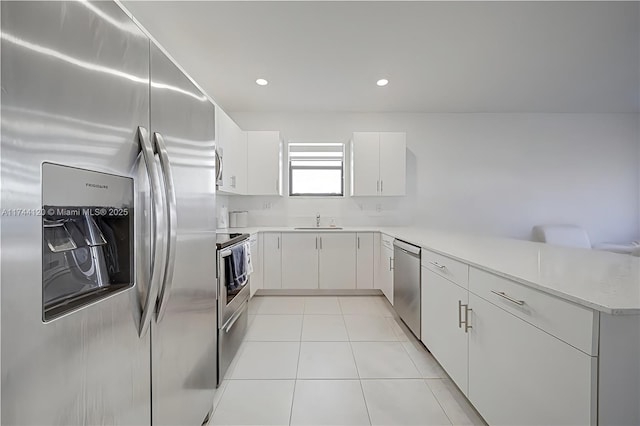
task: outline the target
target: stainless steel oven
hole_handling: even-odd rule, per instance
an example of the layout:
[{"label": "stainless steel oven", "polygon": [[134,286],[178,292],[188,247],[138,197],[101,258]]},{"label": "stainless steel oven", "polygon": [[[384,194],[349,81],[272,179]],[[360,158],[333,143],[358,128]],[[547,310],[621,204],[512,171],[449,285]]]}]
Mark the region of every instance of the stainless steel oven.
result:
[{"label": "stainless steel oven", "polygon": [[249,240],[249,234],[217,234],[217,270],[218,292],[218,319],[217,323],[218,331],[218,387],[222,381],[228,368],[237,352],[245,336],[248,323],[248,308],[250,293],[249,278],[246,284],[239,288],[228,285],[227,258],[231,256],[232,250],[239,245],[247,244]]}]

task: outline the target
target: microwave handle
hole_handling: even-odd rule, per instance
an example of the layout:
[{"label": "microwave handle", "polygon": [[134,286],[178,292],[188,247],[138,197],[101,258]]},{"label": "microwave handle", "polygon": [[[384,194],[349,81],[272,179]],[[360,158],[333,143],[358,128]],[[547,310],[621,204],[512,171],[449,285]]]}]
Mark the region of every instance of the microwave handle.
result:
[{"label": "microwave handle", "polygon": [[217,148],[214,150],[215,156],[216,180],[216,184],[222,180],[223,168],[223,161],[221,152],[221,148]]}]

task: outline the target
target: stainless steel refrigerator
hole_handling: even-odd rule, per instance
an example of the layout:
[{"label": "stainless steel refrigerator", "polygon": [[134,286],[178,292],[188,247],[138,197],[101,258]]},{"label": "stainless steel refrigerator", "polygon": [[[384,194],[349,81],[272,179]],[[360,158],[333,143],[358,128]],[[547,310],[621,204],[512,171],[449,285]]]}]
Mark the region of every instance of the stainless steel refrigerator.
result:
[{"label": "stainless steel refrigerator", "polygon": [[201,425],[210,411],[216,382],[216,319],[214,107],[195,85],[160,51],[115,2],[1,2],[1,219],[0,231],[2,424],[111,425]]}]

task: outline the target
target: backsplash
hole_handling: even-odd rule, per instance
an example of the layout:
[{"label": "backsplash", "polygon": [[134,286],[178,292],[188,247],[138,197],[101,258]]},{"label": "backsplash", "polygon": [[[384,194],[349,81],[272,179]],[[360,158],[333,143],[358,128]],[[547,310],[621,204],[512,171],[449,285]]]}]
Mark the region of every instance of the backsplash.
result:
[{"label": "backsplash", "polygon": [[[220,216],[224,210],[226,212],[230,211],[229,206],[229,196],[224,195],[216,194],[216,221],[218,229],[226,229],[220,226]],[[225,222],[228,228],[229,219],[227,215]]]},{"label": "backsplash", "polygon": [[241,210],[248,211],[248,220],[249,226],[316,226],[316,214],[321,216],[320,226],[397,226],[411,224],[414,220],[409,200],[405,197],[348,197],[332,198],[328,197],[316,198],[309,197],[301,198],[265,196],[233,196],[217,195],[217,215],[223,206],[227,207],[228,211]]}]

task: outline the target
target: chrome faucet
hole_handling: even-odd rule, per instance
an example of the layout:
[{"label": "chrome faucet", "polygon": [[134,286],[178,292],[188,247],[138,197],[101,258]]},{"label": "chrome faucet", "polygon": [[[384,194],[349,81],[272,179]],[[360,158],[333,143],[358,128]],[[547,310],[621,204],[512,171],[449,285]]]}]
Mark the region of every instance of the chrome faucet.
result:
[{"label": "chrome faucet", "polygon": [[320,227],[320,214],[318,213],[316,217],[316,227]]}]

